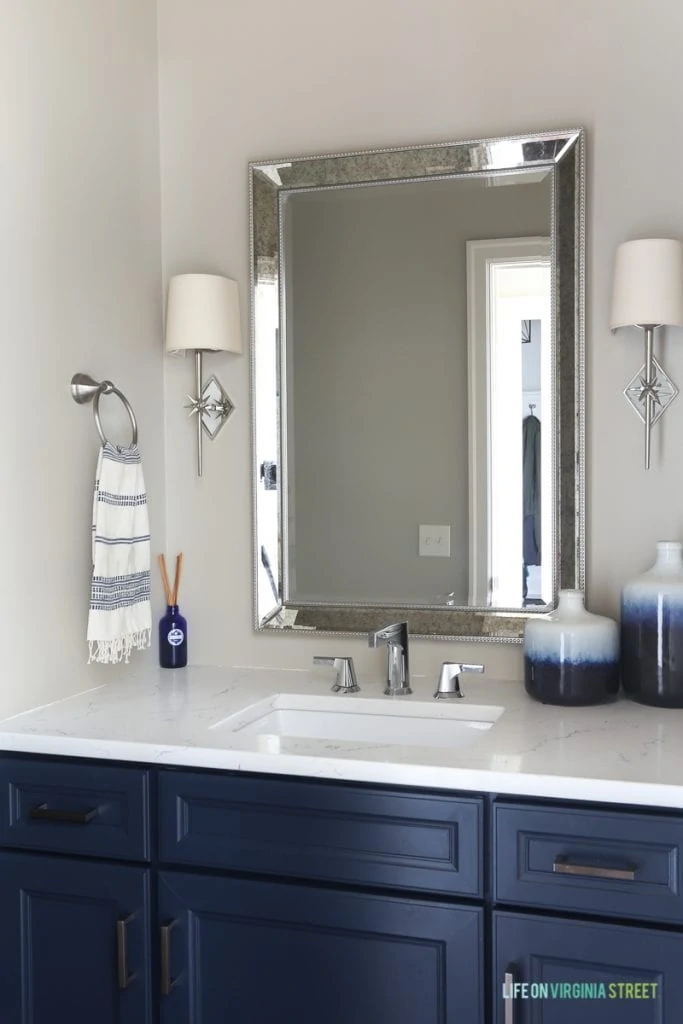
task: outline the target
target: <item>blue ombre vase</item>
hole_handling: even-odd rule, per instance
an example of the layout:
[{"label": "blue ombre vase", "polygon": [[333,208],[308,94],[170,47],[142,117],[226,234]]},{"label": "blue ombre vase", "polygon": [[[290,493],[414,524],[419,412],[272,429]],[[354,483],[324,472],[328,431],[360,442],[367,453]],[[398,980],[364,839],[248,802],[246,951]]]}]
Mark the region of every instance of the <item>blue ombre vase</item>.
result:
[{"label": "blue ombre vase", "polygon": [[683,707],[683,545],[678,542],[665,541],[657,543],[657,557],[653,567],[623,587],[622,593],[621,610],[622,678],[625,693],[634,700],[644,704],[665,707]]},{"label": "blue ombre vase", "polygon": [[546,616],[528,620],[524,640],[525,686],[528,695],[543,703],[557,705],[591,705],[615,700],[619,689],[619,630],[616,622],[611,619],[588,612],[585,608],[583,591],[560,589],[557,609]]}]

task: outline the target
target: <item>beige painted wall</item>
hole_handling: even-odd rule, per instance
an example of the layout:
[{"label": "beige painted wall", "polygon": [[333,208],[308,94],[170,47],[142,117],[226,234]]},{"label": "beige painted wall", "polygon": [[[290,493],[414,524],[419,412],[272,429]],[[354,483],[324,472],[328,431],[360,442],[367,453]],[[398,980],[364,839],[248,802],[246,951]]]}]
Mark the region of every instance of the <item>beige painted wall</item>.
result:
[{"label": "beige painted wall", "polygon": [[[620,392],[640,364],[643,346],[636,331],[608,332],[609,301],[614,247],[629,236],[665,234],[683,238],[683,138],[679,129],[683,68],[679,52],[683,29],[681,0],[655,0],[647,5],[608,0],[556,4],[545,0],[397,3],[350,0],[341,8],[306,0],[296,3],[217,4],[214,0],[159,0],[164,276],[188,270],[222,271],[239,279],[247,317],[247,160],[252,159],[580,126],[588,128],[588,307],[587,311],[588,449],[588,596],[592,609],[616,613],[621,582],[650,563],[656,539],[683,536],[683,400],[676,401],[655,433],[653,469],[642,470],[642,427]],[[210,359],[230,390],[238,411],[207,454],[204,480],[194,478],[192,431],[180,406],[192,380],[190,364],[166,361],[169,547],[183,547],[188,561],[185,592],[194,661],[306,667],[315,652],[356,654],[361,671],[380,666],[381,652],[367,651],[362,641],[262,636],[251,633],[251,537],[248,360],[226,357]],[[485,660],[489,674],[519,676],[520,648],[489,645],[475,647],[426,641],[414,644],[413,670],[432,674],[445,656]],[[683,381],[683,331],[670,329],[660,355],[678,381]]]},{"label": "beige painted wall", "polygon": [[[160,233],[156,11],[154,0],[44,0],[39,4],[4,2],[0,38],[0,78],[3,157],[0,166],[0,222],[3,234],[0,261],[0,321],[5,371],[0,412],[3,443],[0,461],[0,534],[3,540],[3,583],[0,589],[2,664],[0,671],[0,716],[112,679],[118,669],[85,667],[92,494],[98,442],[90,408],[78,408],[71,399],[67,385],[76,370],[114,379],[129,397],[138,415],[155,537],[164,534],[163,385],[160,340]],[[110,429],[118,426],[107,399],[101,400]]]},{"label": "beige painted wall", "polygon": [[[550,181],[491,186],[485,179],[301,193],[288,202],[286,231],[291,237],[293,279],[287,302],[289,323],[287,349],[294,367],[287,400],[294,396],[287,456],[296,452],[287,490],[294,499],[295,528],[291,601],[319,600],[443,604],[453,592],[456,604],[467,605],[469,588],[468,401],[466,244],[467,240],[550,234]],[[420,557],[418,546],[419,524],[448,524],[451,529],[450,557]]]}]

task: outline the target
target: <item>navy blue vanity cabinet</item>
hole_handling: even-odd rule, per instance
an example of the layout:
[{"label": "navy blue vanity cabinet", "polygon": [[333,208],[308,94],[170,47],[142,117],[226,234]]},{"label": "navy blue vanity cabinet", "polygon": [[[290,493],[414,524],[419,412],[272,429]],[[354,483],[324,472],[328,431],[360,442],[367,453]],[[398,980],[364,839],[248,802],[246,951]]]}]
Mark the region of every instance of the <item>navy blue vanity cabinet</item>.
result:
[{"label": "navy blue vanity cabinet", "polygon": [[159,778],[160,860],[159,892],[162,1024],[361,1024],[484,1024],[484,908],[474,903],[484,898],[484,801],[480,797],[394,787],[227,773],[163,771]]},{"label": "navy blue vanity cabinet", "polygon": [[495,1024],[614,1024],[673,1024],[683,1018],[683,824],[680,815],[546,802],[500,800],[493,803],[493,976]]},{"label": "navy blue vanity cabinet", "polygon": [[0,929],[0,1024],[152,1024],[151,917],[151,869],[145,865],[151,859],[149,794],[150,772],[143,768],[45,758],[0,757]]},{"label": "navy blue vanity cabinet", "polygon": [[318,886],[161,871],[159,886],[161,973],[161,1024],[426,1024],[484,1024],[483,995],[483,909],[405,896],[326,889]]},{"label": "navy blue vanity cabinet", "polygon": [[32,853],[0,852],[0,1021],[4,1024],[152,1024],[150,953],[150,872],[144,868]]},{"label": "navy blue vanity cabinet", "polygon": [[0,755],[0,1024],[676,1024],[683,1019],[683,813],[242,773],[120,765]]},{"label": "navy blue vanity cabinet", "polygon": [[683,933],[656,929],[495,910],[493,917],[493,966],[494,1024],[661,1024],[673,1024],[683,1019]]}]

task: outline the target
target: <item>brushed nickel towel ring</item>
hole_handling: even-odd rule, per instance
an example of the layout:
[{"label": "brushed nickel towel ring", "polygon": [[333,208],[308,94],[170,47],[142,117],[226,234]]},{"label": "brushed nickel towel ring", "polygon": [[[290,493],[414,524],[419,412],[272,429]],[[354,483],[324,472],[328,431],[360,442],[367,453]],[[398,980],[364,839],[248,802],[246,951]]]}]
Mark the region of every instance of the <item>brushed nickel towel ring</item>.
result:
[{"label": "brushed nickel towel ring", "polygon": [[109,380],[96,381],[87,374],[76,373],[71,380],[71,393],[74,400],[79,404],[93,403],[93,412],[96,428],[103,445],[109,443],[102,427],[99,409],[99,402],[102,394],[112,394],[119,398],[126,410],[130,421],[132,432],[132,444],[136,446],[138,438],[138,430],[137,421],[131,405],[123,393]]}]

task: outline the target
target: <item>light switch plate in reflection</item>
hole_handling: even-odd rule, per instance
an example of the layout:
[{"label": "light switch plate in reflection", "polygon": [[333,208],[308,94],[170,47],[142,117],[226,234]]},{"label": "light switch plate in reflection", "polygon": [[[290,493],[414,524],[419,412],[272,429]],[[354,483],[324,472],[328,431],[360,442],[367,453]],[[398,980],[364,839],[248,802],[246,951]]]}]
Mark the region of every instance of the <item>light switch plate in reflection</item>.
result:
[{"label": "light switch plate in reflection", "polygon": [[450,525],[419,525],[419,555],[430,557],[450,557],[450,536],[451,530]]}]

